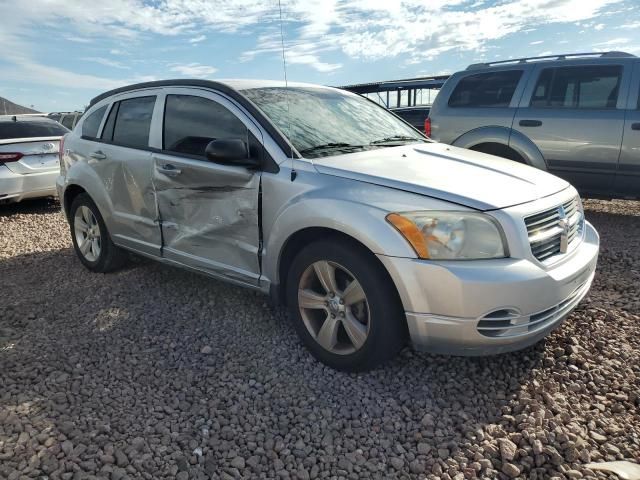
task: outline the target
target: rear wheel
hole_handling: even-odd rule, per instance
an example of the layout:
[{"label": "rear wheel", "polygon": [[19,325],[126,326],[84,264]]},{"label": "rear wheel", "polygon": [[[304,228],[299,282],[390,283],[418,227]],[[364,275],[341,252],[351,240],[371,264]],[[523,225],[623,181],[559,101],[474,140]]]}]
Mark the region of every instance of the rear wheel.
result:
[{"label": "rear wheel", "polygon": [[88,194],[84,193],[77,196],[73,201],[69,213],[71,235],[75,251],[81,262],[90,270],[96,272],[107,272],[112,271],[122,266],[126,260],[126,253],[112,242],[99,210]]},{"label": "rear wheel", "polygon": [[294,259],[287,282],[287,294],[293,322],[299,336],[315,357],[333,368],[350,371],[367,370],[395,356],[406,342],[406,324],[402,316],[403,311],[393,284],[375,257],[360,246],[346,242],[318,241],[304,248]]}]

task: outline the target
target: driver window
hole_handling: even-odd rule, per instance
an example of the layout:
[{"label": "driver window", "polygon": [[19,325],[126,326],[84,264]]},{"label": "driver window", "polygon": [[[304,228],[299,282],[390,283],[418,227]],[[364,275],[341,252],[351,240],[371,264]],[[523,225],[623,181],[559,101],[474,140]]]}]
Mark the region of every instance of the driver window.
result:
[{"label": "driver window", "polygon": [[205,150],[208,143],[217,139],[238,139],[248,142],[248,129],[235,115],[226,108],[214,101],[202,97],[189,95],[167,95],[164,114],[163,131],[163,147],[165,151],[194,156],[205,157]]}]

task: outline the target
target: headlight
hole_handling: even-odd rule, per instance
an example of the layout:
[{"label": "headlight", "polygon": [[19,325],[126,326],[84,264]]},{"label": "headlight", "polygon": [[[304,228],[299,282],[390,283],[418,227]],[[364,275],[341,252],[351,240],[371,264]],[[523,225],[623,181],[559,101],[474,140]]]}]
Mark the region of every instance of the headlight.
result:
[{"label": "headlight", "polygon": [[397,229],[409,243],[420,258],[426,259],[449,260],[462,260],[500,258],[507,256],[507,250],[503,240],[503,235],[499,226],[492,218],[485,214],[469,212],[427,211],[392,213],[387,215],[386,220]]}]

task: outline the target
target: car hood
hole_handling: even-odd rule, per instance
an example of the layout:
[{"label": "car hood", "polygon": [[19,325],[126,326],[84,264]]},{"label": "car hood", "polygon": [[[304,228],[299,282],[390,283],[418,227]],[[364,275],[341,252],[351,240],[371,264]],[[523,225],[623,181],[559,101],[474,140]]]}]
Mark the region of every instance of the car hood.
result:
[{"label": "car hood", "polygon": [[554,194],[570,186],[566,181],[538,169],[512,161],[481,153],[435,142],[386,148],[312,159],[313,163],[320,173],[348,178],[416,193],[448,201],[479,210],[494,210],[528,202]]}]

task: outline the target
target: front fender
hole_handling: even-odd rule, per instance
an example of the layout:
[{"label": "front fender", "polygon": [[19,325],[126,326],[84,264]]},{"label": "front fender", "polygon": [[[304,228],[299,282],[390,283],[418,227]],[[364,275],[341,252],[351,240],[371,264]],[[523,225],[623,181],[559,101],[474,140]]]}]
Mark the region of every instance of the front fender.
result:
[{"label": "front fender", "polygon": [[[358,241],[375,254],[408,258],[417,258],[415,252],[407,242],[386,220],[386,215],[393,211],[452,209],[453,205],[443,201],[381,186],[316,173],[308,180],[316,180],[313,185],[309,185],[293,196],[288,196],[282,205],[274,205],[271,190],[276,191],[282,187],[278,185],[265,185],[264,206],[264,222],[263,275],[272,282],[279,283],[279,266],[283,250],[287,242],[295,233],[308,228],[320,227],[338,231]],[[302,171],[293,185],[304,185],[306,178]]]}]

